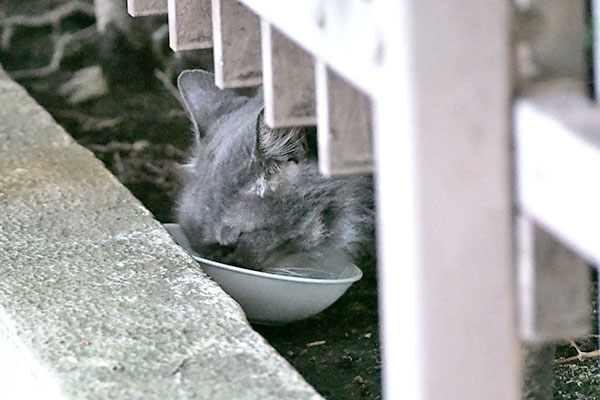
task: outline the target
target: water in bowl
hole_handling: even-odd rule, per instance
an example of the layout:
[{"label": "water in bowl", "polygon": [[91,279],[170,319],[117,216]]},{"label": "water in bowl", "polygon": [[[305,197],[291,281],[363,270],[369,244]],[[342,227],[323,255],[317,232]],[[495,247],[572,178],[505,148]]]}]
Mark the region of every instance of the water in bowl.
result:
[{"label": "water in bowl", "polygon": [[296,267],[287,267],[285,268],[277,268],[269,269],[268,272],[280,275],[292,276],[299,277],[317,279],[333,279],[337,278],[336,274],[331,271],[326,271],[312,268]]}]

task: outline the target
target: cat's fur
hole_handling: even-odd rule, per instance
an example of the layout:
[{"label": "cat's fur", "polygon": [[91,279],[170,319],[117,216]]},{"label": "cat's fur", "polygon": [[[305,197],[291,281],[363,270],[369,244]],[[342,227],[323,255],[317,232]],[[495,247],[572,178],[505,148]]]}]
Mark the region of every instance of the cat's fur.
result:
[{"label": "cat's fur", "polygon": [[363,175],[340,178],[325,178],[319,172],[317,162],[307,149],[305,134],[301,129],[272,129],[266,126],[262,117],[263,104],[262,92],[252,97],[241,96],[232,90],[222,90],[215,87],[213,74],[198,70],[187,70],[180,75],[178,84],[197,135],[191,158],[185,169],[183,187],[177,210],[177,220],[188,237],[192,246],[200,255],[242,267],[265,270],[278,267],[310,266],[323,268],[334,263],[347,262],[364,249],[373,246],[374,219],[372,177]]}]

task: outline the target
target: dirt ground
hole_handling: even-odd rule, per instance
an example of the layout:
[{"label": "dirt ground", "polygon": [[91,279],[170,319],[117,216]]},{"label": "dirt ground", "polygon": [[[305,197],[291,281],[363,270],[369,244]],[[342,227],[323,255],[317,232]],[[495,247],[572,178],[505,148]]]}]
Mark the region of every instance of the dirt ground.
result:
[{"label": "dirt ground", "polygon": [[[105,164],[161,222],[172,221],[173,201],[178,190],[177,165],[185,159],[187,150],[192,140],[190,125],[182,108],[165,83],[154,74],[154,68],[132,69],[103,96],[74,104],[69,101],[69,94],[64,87],[77,70],[100,64],[98,35],[91,32],[67,45],[64,56],[57,70],[39,77],[24,77],[17,79],[55,118],[78,142],[92,150]],[[326,399],[381,399],[376,275],[373,260],[365,259],[358,263],[364,273],[363,279],[357,283],[332,307],[311,319],[283,326],[254,326]],[[94,17],[83,12],[77,12],[52,24],[35,27],[29,27],[17,24],[11,27],[11,36],[0,25],[0,62],[7,71],[31,70],[49,64],[59,36],[93,26]],[[598,399],[598,360],[594,358],[557,365],[557,393],[554,399]],[[17,15],[41,14],[63,4],[65,0],[6,0],[0,4],[0,20]],[[123,65],[143,64],[134,54],[115,54],[123,58]],[[566,345],[560,347],[557,356],[561,358],[576,355],[575,349]],[[583,343],[583,350],[597,350],[597,338]]]}]

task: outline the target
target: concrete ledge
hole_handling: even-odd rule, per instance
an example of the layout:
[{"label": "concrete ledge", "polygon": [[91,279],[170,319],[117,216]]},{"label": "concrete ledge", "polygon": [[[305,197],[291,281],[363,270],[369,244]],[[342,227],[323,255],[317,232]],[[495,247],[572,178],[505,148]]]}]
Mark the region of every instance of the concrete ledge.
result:
[{"label": "concrete ledge", "polygon": [[90,152],[78,145],[54,122],[52,118],[0,69],[0,398],[5,399],[43,398],[48,399],[321,399],[311,386],[249,326],[240,307],[203,273],[197,264],[173,242],[157,221],[103,166]]}]

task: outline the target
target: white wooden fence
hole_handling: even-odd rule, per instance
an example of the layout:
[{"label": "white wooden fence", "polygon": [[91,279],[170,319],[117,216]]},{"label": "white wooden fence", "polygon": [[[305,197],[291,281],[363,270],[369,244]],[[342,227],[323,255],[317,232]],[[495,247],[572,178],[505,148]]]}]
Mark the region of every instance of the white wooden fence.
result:
[{"label": "white wooden fence", "polygon": [[216,82],[221,88],[264,84],[266,121],[274,126],[318,124],[320,167],[324,174],[342,174],[374,170],[377,180],[377,193],[384,393],[387,399],[516,399],[520,398],[519,339],[536,342],[583,336],[589,331],[589,272],[583,259],[600,264],[600,109],[585,97],[584,26],[584,0],[518,0],[514,6],[503,0],[286,0],[128,0],[129,13],[135,16],[169,12],[170,43],[174,51],[214,46]]}]

